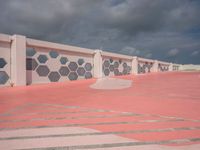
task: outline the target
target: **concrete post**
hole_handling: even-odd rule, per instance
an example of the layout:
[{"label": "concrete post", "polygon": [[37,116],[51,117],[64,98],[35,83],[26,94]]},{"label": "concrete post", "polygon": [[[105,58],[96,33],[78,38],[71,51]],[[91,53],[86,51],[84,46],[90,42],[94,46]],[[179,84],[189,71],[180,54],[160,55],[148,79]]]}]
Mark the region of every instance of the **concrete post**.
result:
[{"label": "concrete post", "polygon": [[26,37],[24,36],[18,35],[14,35],[10,38],[12,39],[11,46],[11,84],[14,86],[26,85]]},{"label": "concrete post", "polygon": [[158,64],[158,60],[154,60],[153,67],[153,72],[158,72],[159,68],[158,67],[159,62]]},{"label": "concrete post", "polygon": [[132,70],[131,74],[137,75],[138,73],[138,57],[136,56],[132,58]]},{"label": "concrete post", "polygon": [[102,54],[101,56],[102,51],[100,50],[95,50],[94,61],[94,77],[97,78],[102,78],[103,77],[102,68]]},{"label": "concrete post", "polygon": [[169,71],[173,71],[173,63],[170,63],[169,67]]}]

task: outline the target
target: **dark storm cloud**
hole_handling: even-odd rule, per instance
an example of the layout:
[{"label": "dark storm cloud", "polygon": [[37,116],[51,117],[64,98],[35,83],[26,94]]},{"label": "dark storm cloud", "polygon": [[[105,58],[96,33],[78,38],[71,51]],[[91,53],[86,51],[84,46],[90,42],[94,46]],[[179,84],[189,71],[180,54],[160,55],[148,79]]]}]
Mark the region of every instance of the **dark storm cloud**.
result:
[{"label": "dark storm cloud", "polygon": [[200,21],[199,17],[200,11],[200,2],[197,0],[0,0],[0,32],[10,34],[23,34],[29,37],[45,40],[63,43],[95,49],[102,49],[125,54],[134,55],[170,61],[174,61],[180,63],[200,63]]}]

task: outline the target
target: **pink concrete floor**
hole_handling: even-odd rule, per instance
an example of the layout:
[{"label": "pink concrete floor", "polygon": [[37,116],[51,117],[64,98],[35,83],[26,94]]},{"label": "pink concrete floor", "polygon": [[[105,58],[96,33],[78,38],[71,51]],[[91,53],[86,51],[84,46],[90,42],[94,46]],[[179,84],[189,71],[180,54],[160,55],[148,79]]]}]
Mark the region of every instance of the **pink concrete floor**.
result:
[{"label": "pink concrete floor", "polygon": [[[132,86],[124,89],[106,90],[92,89],[89,85],[95,83],[96,79],[85,80],[69,82],[57,83],[34,85],[25,87],[3,88],[0,89],[0,149],[2,140],[6,146],[10,142],[19,145],[20,139],[18,139],[19,134],[18,132],[24,129],[31,129],[26,136],[33,136],[31,130],[38,129],[38,134],[44,132],[41,128],[47,128],[54,127],[58,128],[65,127],[67,128],[72,127],[78,128],[76,132],[83,133],[79,128],[88,129],[88,132],[94,133],[99,132],[105,133],[105,135],[87,135],[71,139],[69,139],[78,143],[74,145],[84,145],[75,140],[85,139],[87,146],[97,144],[91,149],[121,149],[134,149],[134,144],[127,146],[126,144],[123,146],[115,145],[116,143],[133,142],[147,142],[137,149],[150,149],[148,142],[159,142],[151,145],[152,149],[165,149],[162,147],[155,147],[155,145],[163,146],[170,149],[176,148],[177,149],[200,149],[200,73],[196,72],[175,72],[171,73],[161,73],[133,76],[122,76],[117,78],[132,80]],[[49,147],[74,146],[69,144],[58,143],[56,145],[49,144]],[[51,137],[51,133],[48,138],[54,138],[59,141],[66,140],[65,137]],[[98,147],[98,144],[105,144],[106,143],[112,144],[108,147]],[[14,139],[7,139],[6,135],[13,134]],[[38,144],[32,146],[24,148],[38,148]],[[183,140],[183,142],[171,142],[171,140]],[[97,143],[93,140],[94,138],[87,136],[96,136]],[[47,148],[48,146],[44,144],[42,148]],[[9,133],[14,130],[17,133]],[[30,137],[26,140],[32,140]],[[109,141],[110,138],[115,141]],[[37,140],[36,136],[33,140]],[[163,143],[160,141],[168,141]],[[107,132],[114,132],[113,134]],[[47,134],[45,130],[45,136]],[[69,136],[68,138],[73,138]],[[43,137],[44,139],[48,137]]]}]

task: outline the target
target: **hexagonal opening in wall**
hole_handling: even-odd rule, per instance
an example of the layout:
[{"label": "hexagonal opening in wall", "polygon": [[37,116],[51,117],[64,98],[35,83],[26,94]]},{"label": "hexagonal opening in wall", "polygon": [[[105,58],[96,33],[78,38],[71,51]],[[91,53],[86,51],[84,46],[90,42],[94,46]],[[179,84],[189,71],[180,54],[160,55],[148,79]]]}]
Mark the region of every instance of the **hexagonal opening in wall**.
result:
[{"label": "hexagonal opening in wall", "polygon": [[92,77],[92,73],[90,72],[86,72],[85,75],[85,79],[93,78]]},{"label": "hexagonal opening in wall", "polygon": [[90,63],[86,63],[85,66],[85,70],[87,71],[91,71],[92,69],[92,64]]},{"label": "hexagonal opening in wall", "polygon": [[118,68],[119,66],[119,64],[116,60],[114,63],[114,68]]},{"label": "hexagonal opening in wall", "polygon": [[46,55],[42,54],[40,54],[37,58],[40,63],[46,63],[46,62],[48,59]]},{"label": "hexagonal opening in wall", "polygon": [[78,75],[80,76],[84,76],[86,71],[85,70],[83,67],[79,67],[77,71]]},{"label": "hexagonal opening in wall", "polygon": [[4,71],[0,71],[0,84],[6,84],[6,82],[7,82],[9,78],[8,74]]},{"label": "hexagonal opening in wall", "polygon": [[108,69],[104,69],[104,75],[107,76],[110,74],[110,70]]},{"label": "hexagonal opening in wall", "polygon": [[105,60],[103,64],[103,66],[108,68],[110,66],[110,62],[107,60]]},{"label": "hexagonal opening in wall", "polygon": [[37,72],[39,76],[47,76],[48,75],[50,71],[48,67],[45,65],[41,65],[36,69],[36,73]]},{"label": "hexagonal opening in wall", "polygon": [[57,72],[50,72],[50,75],[49,73],[48,77],[51,82],[55,82],[59,81],[60,77],[61,77],[59,73]]},{"label": "hexagonal opening in wall", "polygon": [[60,59],[60,63],[64,65],[68,62],[68,58],[66,57],[61,57]]},{"label": "hexagonal opening in wall", "polygon": [[71,71],[76,71],[78,67],[79,66],[75,63],[77,62],[70,62],[68,66]]},{"label": "hexagonal opening in wall", "polygon": [[112,73],[114,70],[114,65],[110,65],[110,67],[109,68]]},{"label": "hexagonal opening in wall", "polygon": [[4,68],[7,63],[4,58],[0,58],[0,68]]},{"label": "hexagonal opening in wall", "polygon": [[33,48],[27,48],[26,51],[26,56],[32,57],[33,56],[36,54],[36,50]]},{"label": "hexagonal opening in wall", "polygon": [[26,58],[26,70],[33,70],[34,71],[38,65],[38,64],[35,59],[31,58]]},{"label": "hexagonal opening in wall", "polygon": [[69,76],[68,77],[69,80],[77,80],[78,78],[78,76],[76,72],[70,72]]},{"label": "hexagonal opening in wall", "polygon": [[128,66],[126,62],[124,62],[123,65],[124,69],[125,68]]},{"label": "hexagonal opening in wall", "polygon": [[118,69],[114,69],[114,75],[117,75],[115,76],[119,75],[119,70]]},{"label": "hexagonal opening in wall", "polygon": [[67,76],[69,74],[70,70],[67,68],[69,67],[63,66],[59,69],[59,74],[60,72],[61,76]]},{"label": "hexagonal opening in wall", "polygon": [[80,58],[79,60],[78,58],[78,64],[80,65],[84,64],[84,59]]},{"label": "hexagonal opening in wall", "polygon": [[57,51],[53,51],[53,50],[49,52],[49,54],[51,57],[52,58],[57,58],[58,56],[59,55]]}]

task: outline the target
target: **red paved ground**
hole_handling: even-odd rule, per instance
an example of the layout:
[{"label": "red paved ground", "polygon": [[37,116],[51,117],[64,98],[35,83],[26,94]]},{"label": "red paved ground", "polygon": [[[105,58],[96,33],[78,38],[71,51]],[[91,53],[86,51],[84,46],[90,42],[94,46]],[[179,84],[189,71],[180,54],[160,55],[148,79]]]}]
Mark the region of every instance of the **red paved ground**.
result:
[{"label": "red paved ground", "polygon": [[[171,119],[165,117],[175,117],[185,119],[181,121],[148,122],[132,124],[92,125],[85,125],[85,127],[99,130],[103,132],[114,131],[119,131],[123,129],[123,131],[134,130],[175,128],[186,127],[200,127],[200,73],[196,72],[176,72],[172,73],[163,73],[133,76],[118,77],[124,79],[133,80],[133,84],[130,88],[118,90],[102,90],[92,89],[88,86],[95,83],[96,79],[69,82],[35,85],[25,87],[1,88],[0,93],[0,129],[9,128],[35,127],[40,126],[62,126],[68,124],[81,124],[109,122],[137,121],[150,120],[164,120]],[[142,141],[149,141],[168,140],[184,138],[200,138],[200,129],[195,130],[190,130],[167,132],[137,133],[139,134],[120,134],[121,136]],[[140,114],[139,116],[123,116],[125,112],[130,112]],[[63,106],[77,106],[74,108],[66,108]],[[103,111],[96,112],[97,109],[102,109]],[[89,116],[95,118],[87,118]]]}]

